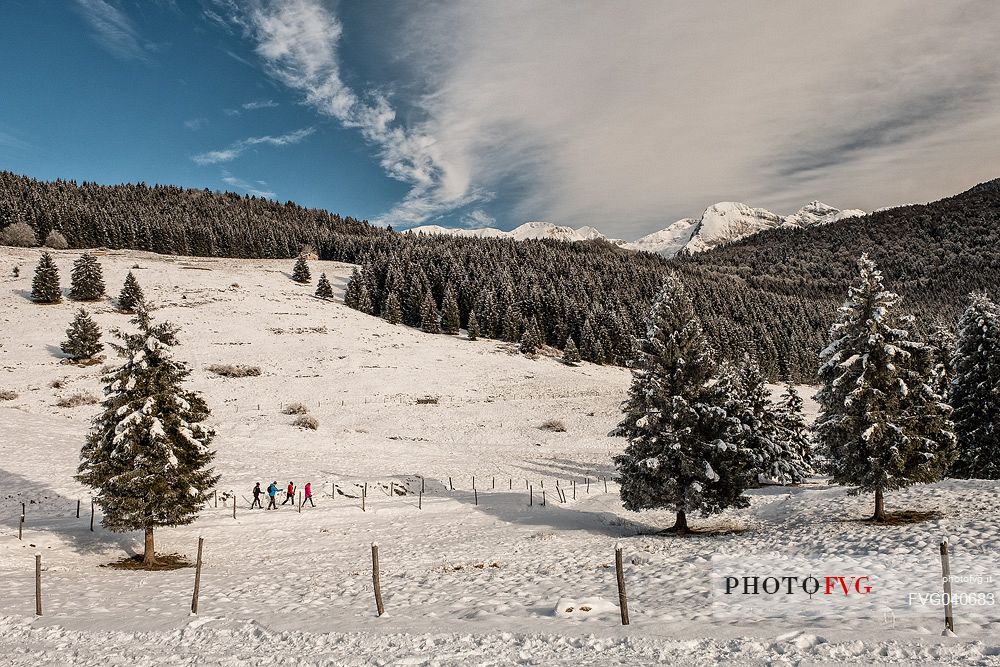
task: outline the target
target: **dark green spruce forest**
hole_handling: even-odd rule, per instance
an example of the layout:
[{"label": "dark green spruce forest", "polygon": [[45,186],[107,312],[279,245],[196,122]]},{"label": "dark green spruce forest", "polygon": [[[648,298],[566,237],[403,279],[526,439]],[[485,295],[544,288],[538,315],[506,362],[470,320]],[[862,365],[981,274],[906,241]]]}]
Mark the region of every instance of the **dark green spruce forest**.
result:
[{"label": "dark green spruce forest", "polygon": [[348,304],[376,316],[399,317],[406,325],[421,326],[430,294],[445,331],[466,327],[473,312],[480,336],[516,342],[533,326],[545,344],[562,349],[571,337],[584,360],[624,366],[632,356],[633,337],[644,333],[649,304],[667,272],[676,271],[685,283],[711,342],[723,357],[737,359],[749,352],[770,379],[813,380],[827,332],[861,253],[867,251],[884,273],[888,286],[903,295],[903,309],[916,316],[915,333],[924,334],[935,324],[953,325],[971,291],[984,290],[996,295],[1000,286],[1000,179],[982,184],[961,194],[928,204],[900,207],[805,230],[773,229],[707,252],[672,259],[624,250],[608,242],[521,241],[409,235],[336,214],[256,197],[174,187],[131,184],[110,186],[69,181],[46,182],[0,171],[0,229],[22,221],[31,226],[41,241],[53,230],[62,233],[71,248],[137,249],[165,254],[259,258],[295,258],[308,245],[323,259],[360,264],[361,270],[351,282]]}]

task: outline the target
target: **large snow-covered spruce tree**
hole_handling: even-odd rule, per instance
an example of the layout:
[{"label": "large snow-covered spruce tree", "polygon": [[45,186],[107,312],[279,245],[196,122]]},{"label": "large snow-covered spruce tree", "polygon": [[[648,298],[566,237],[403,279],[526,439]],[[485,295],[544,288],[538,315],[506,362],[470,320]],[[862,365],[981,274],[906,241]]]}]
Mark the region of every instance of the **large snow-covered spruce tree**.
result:
[{"label": "large snow-covered spruce tree", "polygon": [[186,364],[174,358],[172,348],[178,344],[176,327],[166,322],[153,325],[147,313],[141,308],[133,322],[138,326],[135,333],[114,332],[123,343],[111,345],[125,361],[102,379],[106,383],[102,414],[98,416],[82,450],[77,480],[95,489],[95,498],[104,515],[103,526],[115,532],[142,530],[145,534],[143,563],[147,568],[155,565],[154,528],[192,523],[219,477],[210,466],[216,452],[208,448],[215,434],[200,423],[210,414],[207,405],[199,395],[182,387],[190,372]]},{"label": "large snow-covered spruce tree", "polygon": [[970,304],[960,319],[957,343],[952,363],[954,375],[951,391],[951,403],[954,408],[955,429],[959,442],[959,456],[952,469],[953,476],[967,478],[1000,479],[1000,307],[984,293],[977,293],[970,296]]},{"label": "large snow-covered spruce tree", "polygon": [[872,260],[864,254],[859,261],[859,275],[830,332],[831,343],[821,353],[820,379],[823,384],[816,397],[821,411],[814,427],[818,439],[829,454],[833,482],[854,487],[852,493],[875,492],[874,521],[885,521],[884,492],[941,479],[955,457],[955,438],[949,417],[951,409],[937,391],[930,351],[926,345],[911,341],[905,327],[912,319],[898,314],[899,296],[883,288],[883,278]]},{"label": "large snow-covered spruce tree", "polygon": [[624,418],[616,431],[630,441],[624,453],[614,458],[621,480],[621,496],[626,508],[634,511],[659,508],[670,509],[676,513],[675,532],[687,533],[687,513],[698,512],[705,515],[749,504],[743,493],[751,481],[751,466],[739,443],[742,427],[738,418],[731,413],[731,398],[718,376],[719,371],[692,305],[678,276],[669,275],[651,308],[646,337],[638,341],[637,359],[633,363],[633,380],[623,406]]}]

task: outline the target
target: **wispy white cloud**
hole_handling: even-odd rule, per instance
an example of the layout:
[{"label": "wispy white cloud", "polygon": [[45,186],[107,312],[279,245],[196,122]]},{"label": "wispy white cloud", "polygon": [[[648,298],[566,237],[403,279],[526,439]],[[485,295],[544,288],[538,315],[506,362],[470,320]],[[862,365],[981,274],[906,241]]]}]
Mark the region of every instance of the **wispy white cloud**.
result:
[{"label": "wispy white cloud", "polygon": [[221,180],[228,185],[249,194],[271,199],[275,198],[276,192],[259,189],[267,184],[259,180],[254,184],[233,175],[228,170],[223,170],[221,174]]},{"label": "wispy white cloud", "polygon": [[149,55],[154,46],[142,39],[131,19],[118,7],[105,0],[76,0],[76,6],[90,26],[94,38],[100,46],[113,55],[123,60],[149,62]]},{"label": "wispy white cloud", "polygon": [[462,216],[460,222],[460,226],[470,229],[479,229],[496,226],[496,219],[481,209],[475,209]]},{"label": "wispy white cloud", "polygon": [[309,127],[282,135],[276,136],[267,135],[256,137],[251,137],[239,140],[222,149],[210,151],[193,156],[191,160],[200,165],[209,165],[232,161],[251,148],[262,145],[283,146],[299,143],[315,132],[315,128]]},{"label": "wispy white cloud", "polygon": [[266,100],[256,100],[244,103],[238,109],[232,108],[224,109],[224,114],[231,116],[239,116],[245,111],[250,111],[271,108],[275,108],[279,106],[279,104],[273,100],[268,99]]},{"label": "wispy white cloud", "polygon": [[184,127],[189,130],[196,131],[202,129],[208,125],[210,121],[206,118],[194,118],[183,122]]},{"label": "wispy white cloud", "polygon": [[377,148],[380,164],[389,176],[409,185],[410,189],[401,202],[377,220],[379,224],[402,226],[417,224],[470,203],[488,199],[490,194],[468,182],[467,171],[442,152],[435,138],[418,127],[405,127],[397,121],[395,112],[386,97],[379,93],[358,94],[343,82],[337,52],[343,28],[337,17],[318,0],[276,0],[268,3],[254,2],[247,13],[237,12],[236,20],[248,25],[258,53],[274,78],[303,95],[306,103],[321,113],[337,119],[344,127],[357,129],[365,139]]},{"label": "wispy white cloud", "polygon": [[253,110],[279,107],[279,104],[273,100],[268,99],[266,100],[256,100],[244,103],[241,106],[243,110]]},{"label": "wispy white cloud", "polygon": [[32,149],[32,145],[24,141],[11,133],[0,130],[0,147],[2,147],[22,151]]}]

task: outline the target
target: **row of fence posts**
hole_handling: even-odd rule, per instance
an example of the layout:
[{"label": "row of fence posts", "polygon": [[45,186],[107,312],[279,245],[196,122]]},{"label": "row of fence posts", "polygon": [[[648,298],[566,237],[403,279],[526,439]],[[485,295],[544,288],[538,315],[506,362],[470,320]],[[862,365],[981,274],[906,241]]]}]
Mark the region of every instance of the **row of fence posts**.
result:
[{"label": "row of fence posts", "polygon": [[[356,483],[353,485],[361,488],[361,510],[366,512],[368,481],[362,484]],[[569,502],[565,489],[561,488],[557,478],[556,483],[556,492],[561,503]],[[418,509],[422,509],[422,499],[425,489],[425,478],[421,477],[418,495]],[[526,488],[529,492],[529,506],[534,506],[534,487],[529,480],[525,479]],[[297,510],[300,515],[306,499],[300,489],[297,493]],[[475,476],[472,476],[472,487],[474,498],[474,504],[478,507],[478,489],[476,485]],[[233,500],[233,518],[237,519],[237,497],[234,491],[230,490],[230,495]],[[577,500],[577,481],[571,479],[572,499]],[[330,498],[336,500],[337,484],[334,480],[331,484]],[[546,496],[544,488],[544,480],[540,481],[542,495],[541,506],[546,506]],[[388,492],[389,498],[395,495],[396,481],[391,481]],[[603,481],[605,494],[608,492],[608,480],[604,477],[598,477],[596,481]],[[214,490],[214,507],[218,509],[219,503],[218,490]],[[452,477],[448,476],[448,491],[455,491]],[[409,495],[409,486],[401,483],[400,488],[405,491],[402,495]],[[590,478],[585,478],[586,494],[590,493]],[[495,490],[497,477],[493,476],[491,488]],[[509,478],[509,490],[513,489],[513,478]],[[92,502],[91,530],[93,530],[93,500]],[[80,507],[78,500],[77,517],[79,518]]]},{"label": "row of fence posts", "polygon": [[[945,602],[945,626],[947,631],[954,632],[954,618],[949,557],[949,544],[946,538],[940,544],[940,551]],[[622,625],[629,625],[629,617],[621,545],[615,544],[615,564],[621,621]],[[383,615],[384,607],[380,584],[378,544],[374,541],[371,546],[372,552],[373,582],[377,611],[379,616]],[[203,555],[204,538],[199,536],[198,541],[195,578],[191,608],[192,614],[197,614],[199,601]],[[41,584],[42,554],[35,552],[35,599],[37,616],[42,616],[42,588]],[[23,540],[23,529],[26,519],[26,503],[22,502],[22,511],[19,522],[18,540]],[[94,530],[95,501],[92,497],[91,504],[90,531]],[[362,488],[362,510],[364,512],[368,486],[366,482]],[[418,509],[422,504],[422,497],[424,490],[424,478],[421,478],[421,485],[418,498]],[[233,517],[236,518],[237,496],[230,490],[233,501]],[[300,490],[298,502],[298,510],[300,514],[304,500]],[[76,517],[80,518],[81,500],[77,500]],[[533,500],[533,486],[529,484],[529,505]],[[336,495],[336,482],[333,482],[331,497]],[[473,487],[478,505],[478,497],[473,476]],[[545,506],[545,492],[543,488],[542,493],[542,505]],[[557,480],[557,490],[565,500],[565,493],[559,489]],[[394,482],[391,482],[390,495],[394,493]],[[218,506],[218,494],[216,490],[214,503]],[[452,480],[449,476],[449,487],[453,490]],[[512,488],[512,477],[508,483]],[[492,484],[495,489],[495,476]]]}]

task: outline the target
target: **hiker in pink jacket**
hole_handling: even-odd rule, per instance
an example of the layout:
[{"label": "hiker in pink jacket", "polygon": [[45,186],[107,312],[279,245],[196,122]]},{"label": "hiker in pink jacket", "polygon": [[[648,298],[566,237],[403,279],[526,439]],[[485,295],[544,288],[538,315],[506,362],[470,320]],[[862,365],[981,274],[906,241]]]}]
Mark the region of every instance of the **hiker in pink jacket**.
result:
[{"label": "hiker in pink jacket", "polygon": [[312,498],[311,483],[306,483],[304,493],[303,506],[307,500],[312,507],[316,507]]}]

